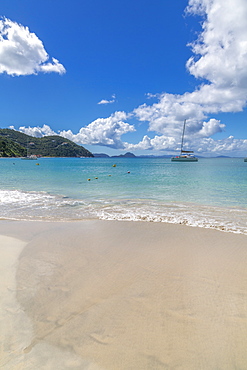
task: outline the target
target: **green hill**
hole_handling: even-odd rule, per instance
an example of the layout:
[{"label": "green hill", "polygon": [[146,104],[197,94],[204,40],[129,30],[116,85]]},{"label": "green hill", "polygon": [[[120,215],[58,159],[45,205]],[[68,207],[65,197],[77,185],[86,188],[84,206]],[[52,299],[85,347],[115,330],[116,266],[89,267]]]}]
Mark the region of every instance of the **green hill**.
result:
[{"label": "green hill", "polygon": [[60,136],[45,136],[41,138],[36,138],[14,130],[8,129],[0,129],[0,157],[19,157],[29,155],[33,155],[55,157],[93,157],[93,154],[82,146],[78,145],[71,141],[67,139]]},{"label": "green hill", "polygon": [[19,144],[7,138],[0,136],[0,157],[14,157],[25,156],[26,154],[26,149],[24,148]]}]

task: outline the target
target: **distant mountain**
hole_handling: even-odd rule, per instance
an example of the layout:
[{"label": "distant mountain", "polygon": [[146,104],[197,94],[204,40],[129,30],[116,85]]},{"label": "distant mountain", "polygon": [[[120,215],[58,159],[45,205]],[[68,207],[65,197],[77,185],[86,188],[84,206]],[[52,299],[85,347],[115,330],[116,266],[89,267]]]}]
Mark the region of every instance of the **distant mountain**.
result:
[{"label": "distant mountain", "polygon": [[130,152],[126,152],[128,153],[118,155],[110,156],[104,153],[93,153],[94,157],[99,158],[171,158],[171,155],[164,155],[160,156],[152,155],[143,155],[137,156]]},{"label": "distant mountain", "polygon": [[173,156],[171,155],[140,155],[139,158],[170,158]]},{"label": "distant mountain", "polygon": [[116,156],[112,156],[111,158],[136,158],[136,157],[133,153],[127,152],[127,153]]},{"label": "distant mountain", "polygon": [[226,156],[220,155],[222,156],[217,156],[214,158],[230,158],[232,157]]},{"label": "distant mountain", "polygon": [[67,139],[60,136],[45,136],[41,138],[36,138],[14,130],[8,129],[0,129],[0,157],[19,157],[28,155],[33,155],[53,157],[93,157],[93,154],[82,146],[78,145]]},{"label": "distant mountain", "polygon": [[110,156],[106,154],[102,153],[93,153],[93,156],[96,158],[110,158]]},{"label": "distant mountain", "polygon": [[97,158],[171,158],[171,155],[155,156],[157,155],[143,155],[137,156],[130,152],[126,152],[128,153],[118,155],[110,156],[104,153],[93,153],[94,157]]},{"label": "distant mountain", "polygon": [[[106,154],[102,153],[94,153],[94,156],[98,158],[146,158],[153,159],[157,158],[164,159],[169,159],[173,156],[171,155],[141,155],[137,156],[132,153],[128,152],[127,153],[119,155],[110,156]],[[199,158],[204,158],[201,156],[196,156]]]}]

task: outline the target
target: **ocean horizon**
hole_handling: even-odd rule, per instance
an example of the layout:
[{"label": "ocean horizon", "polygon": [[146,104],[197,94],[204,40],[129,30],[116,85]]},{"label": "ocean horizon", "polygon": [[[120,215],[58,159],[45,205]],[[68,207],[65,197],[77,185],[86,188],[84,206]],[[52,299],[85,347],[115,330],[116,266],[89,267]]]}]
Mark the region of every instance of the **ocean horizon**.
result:
[{"label": "ocean horizon", "polygon": [[19,158],[1,158],[0,163],[1,178],[0,183],[0,218],[10,220],[70,221],[74,220],[95,219],[129,221],[164,222],[216,229],[228,232],[247,234],[247,163],[241,158],[201,158],[195,163],[174,163],[168,158],[129,158],[112,157],[108,158],[40,158],[36,161],[24,161]]}]

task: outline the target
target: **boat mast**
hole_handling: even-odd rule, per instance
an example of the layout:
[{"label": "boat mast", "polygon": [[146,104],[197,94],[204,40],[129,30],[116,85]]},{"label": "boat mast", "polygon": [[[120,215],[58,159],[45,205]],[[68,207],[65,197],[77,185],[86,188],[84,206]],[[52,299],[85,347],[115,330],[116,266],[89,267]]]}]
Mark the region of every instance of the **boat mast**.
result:
[{"label": "boat mast", "polygon": [[182,135],[181,148],[181,154],[182,152],[184,138],[185,129],[186,119],[184,121],[183,131]]},{"label": "boat mast", "polygon": [[28,141],[28,137],[27,139],[27,143],[26,150],[26,155],[28,158],[29,154],[29,148],[28,143],[29,145]]}]

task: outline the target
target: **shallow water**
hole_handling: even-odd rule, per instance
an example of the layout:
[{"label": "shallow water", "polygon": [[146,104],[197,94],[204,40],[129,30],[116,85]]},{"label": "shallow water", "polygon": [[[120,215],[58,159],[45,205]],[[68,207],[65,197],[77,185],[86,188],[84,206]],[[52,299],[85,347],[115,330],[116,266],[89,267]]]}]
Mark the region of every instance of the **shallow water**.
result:
[{"label": "shallow water", "polygon": [[37,161],[26,161],[13,159],[0,159],[0,218],[10,219],[61,220],[78,220],[88,218],[94,218],[124,220],[137,220],[161,222],[181,223],[196,226],[215,228],[226,231],[238,232],[247,234],[247,163],[241,158],[203,158],[195,163],[182,163],[171,162],[170,159],[147,158],[42,158]]}]

